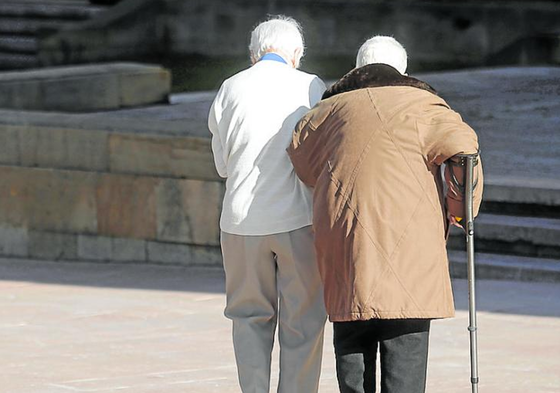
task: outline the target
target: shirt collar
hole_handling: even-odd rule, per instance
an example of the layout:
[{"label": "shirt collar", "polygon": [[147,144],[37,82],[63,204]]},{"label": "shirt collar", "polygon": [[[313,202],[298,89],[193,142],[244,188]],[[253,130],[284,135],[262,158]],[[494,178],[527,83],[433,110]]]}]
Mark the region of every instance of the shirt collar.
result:
[{"label": "shirt collar", "polygon": [[267,53],[259,59],[259,62],[264,60],[268,60],[280,62],[286,64],[288,64],[281,56],[275,53]]}]

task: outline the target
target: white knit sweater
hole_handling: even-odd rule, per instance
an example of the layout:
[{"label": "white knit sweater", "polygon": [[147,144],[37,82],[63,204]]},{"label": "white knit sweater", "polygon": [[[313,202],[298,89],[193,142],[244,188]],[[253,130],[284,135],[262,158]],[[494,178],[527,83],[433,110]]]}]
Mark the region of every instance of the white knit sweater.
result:
[{"label": "white knit sweater", "polygon": [[212,146],[216,168],[220,176],[226,177],[226,188],[220,225],[223,232],[240,235],[264,235],[291,231],[312,224],[311,192],[296,176],[286,150],[291,140],[294,127],[300,118],[319,101],[325,89],[324,83],[317,77],[292,68],[286,64],[276,61],[264,60],[226,80],[222,85],[210,109],[208,125],[213,136]]}]

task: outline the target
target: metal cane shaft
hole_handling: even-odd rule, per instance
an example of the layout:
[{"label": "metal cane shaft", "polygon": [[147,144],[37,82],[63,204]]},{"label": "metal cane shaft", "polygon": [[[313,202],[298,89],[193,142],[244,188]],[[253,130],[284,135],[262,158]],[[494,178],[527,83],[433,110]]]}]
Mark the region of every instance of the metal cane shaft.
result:
[{"label": "metal cane shaft", "polygon": [[468,156],[466,159],[464,183],[465,185],[465,202],[466,234],[467,256],[468,281],[469,289],[469,319],[470,345],[471,373],[471,377],[472,393],[478,393],[478,365],[477,342],[476,296],[475,295],[475,276],[474,253],[474,218],[473,203],[474,181],[474,169],[476,156]]}]

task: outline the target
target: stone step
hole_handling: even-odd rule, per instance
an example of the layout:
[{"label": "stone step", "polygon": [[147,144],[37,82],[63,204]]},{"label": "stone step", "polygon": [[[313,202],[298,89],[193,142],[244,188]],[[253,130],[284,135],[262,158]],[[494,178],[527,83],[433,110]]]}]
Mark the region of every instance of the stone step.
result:
[{"label": "stone step", "polygon": [[38,58],[19,55],[36,54],[38,50],[37,43],[37,38],[42,32],[50,30],[57,30],[62,26],[74,23],[79,23],[90,19],[107,8],[103,6],[92,6],[87,1],[65,0],[50,1],[28,0],[21,1],[9,0],[3,0],[0,4],[0,70],[33,68],[39,64]]},{"label": "stone step", "polygon": [[0,52],[0,70],[22,69],[27,68],[34,68],[39,66],[38,58],[34,55],[28,54],[10,53]]},{"label": "stone step", "polygon": [[[547,282],[560,282],[560,259],[554,259],[536,258],[486,253],[475,253],[475,274],[477,279],[488,279]],[[465,251],[450,251],[448,253],[452,278],[467,278],[467,256]]]},{"label": "stone step", "polygon": [[541,204],[529,204],[519,203],[501,202],[483,201],[481,208],[481,212],[500,215],[520,216],[531,217],[553,218],[560,219],[560,207]]},{"label": "stone step", "polygon": [[68,21],[64,22],[54,19],[32,19],[16,17],[6,17],[0,15],[0,34],[11,35],[17,35],[34,36],[42,29],[51,29],[53,30],[58,28],[63,24],[69,23]]},{"label": "stone step", "polygon": [[68,20],[75,21],[88,19],[100,12],[106,9],[106,7],[95,6],[91,6],[84,2],[42,1],[41,2],[17,1],[4,0],[0,5],[0,17],[7,17],[49,19]]},{"label": "stone step", "polygon": [[[477,251],[520,255],[524,256],[560,258],[560,219],[554,219],[534,217],[525,217],[488,214],[482,214],[475,220],[475,246]],[[465,242],[464,235],[460,229],[454,227],[448,244],[450,249],[464,249]]]},{"label": "stone step", "polygon": [[25,36],[9,35],[1,36],[0,34],[0,52],[3,53],[31,54],[36,54],[38,49],[37,38],[30,36]]},{"label": "stone step", "polygon": [[486,178],[485,183],[483,202],[481,209],[483,212],[506,215],[542,217],[547,218],[560,218],[560,180],[556,179],[534,179],[510,177]]}]

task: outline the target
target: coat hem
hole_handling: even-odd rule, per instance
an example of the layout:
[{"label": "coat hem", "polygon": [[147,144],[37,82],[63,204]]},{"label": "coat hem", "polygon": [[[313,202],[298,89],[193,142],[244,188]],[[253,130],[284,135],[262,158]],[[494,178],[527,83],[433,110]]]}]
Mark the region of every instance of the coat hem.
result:
[{"label": "coat hem", "polygon": [[377,319],[440,319],[451,318],[455,316],[455,312],[453,311],[409,311],[400,311],[394,312],[389,311],[385,312],[352,312],[340,314],[329,315],[329,320],[332,322],[344,322]]}]

